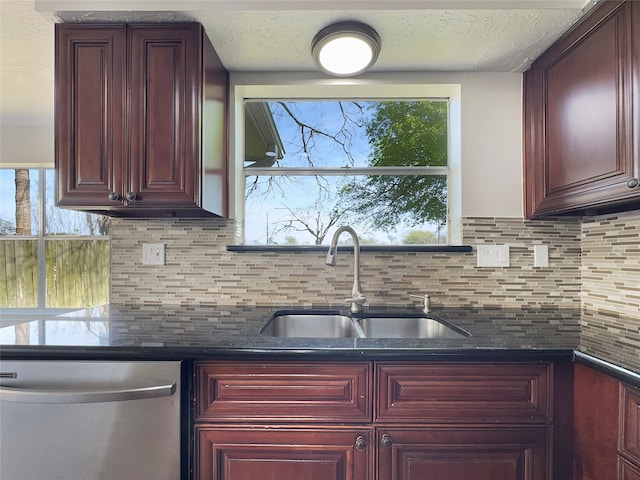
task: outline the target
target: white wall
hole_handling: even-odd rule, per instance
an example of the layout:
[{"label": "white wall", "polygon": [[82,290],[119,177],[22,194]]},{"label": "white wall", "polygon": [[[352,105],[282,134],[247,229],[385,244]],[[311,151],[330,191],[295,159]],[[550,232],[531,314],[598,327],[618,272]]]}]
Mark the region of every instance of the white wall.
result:
[{"label": "white wall", "polygon": [[52,125],[40,125],[20,126],[2,125],[0,132],[0,168],[13,167],[19,166],[27,168],[42,167],[53,167],[54,163],[54,129]]},{"label": "white wall", "polygon": [[462,85],[462,216],[467,217],[486,216],[509,217],[523,217],[522,120],[522,75],[505,73],[487,74],[464,74],[461,81]]}]

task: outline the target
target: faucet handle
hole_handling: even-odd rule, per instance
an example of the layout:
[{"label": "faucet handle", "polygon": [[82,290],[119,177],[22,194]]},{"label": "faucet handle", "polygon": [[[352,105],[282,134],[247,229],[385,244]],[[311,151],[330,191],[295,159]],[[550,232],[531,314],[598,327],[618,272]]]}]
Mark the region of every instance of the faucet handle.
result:
[{"label": "faucet handle", "polygon": [[361,311],[362,311],[362,305],[366,302],[366,298],[362,295],[357,295],[359,296],[355,296],[348,298],[344,300],[346,304],[350,304],[351,308],[350,309],[352,313],[357,313]]},{"label": "faucet handle", "polygon": [[419,295],[410,293],[409,296],[411,297],[418,298],[422,299],[423,303],[423,312],[425,313],[429,313],[431,309],[431,305],[430,296],[429,294],[425,294]]},{"label": "faucet handle", "polygon": [[345,299],[345,302],[348,303],[355,303],[361,305],[365,303],[366,302],[366,298],[363,296],[356,296],[354,297],[350,297]]}]

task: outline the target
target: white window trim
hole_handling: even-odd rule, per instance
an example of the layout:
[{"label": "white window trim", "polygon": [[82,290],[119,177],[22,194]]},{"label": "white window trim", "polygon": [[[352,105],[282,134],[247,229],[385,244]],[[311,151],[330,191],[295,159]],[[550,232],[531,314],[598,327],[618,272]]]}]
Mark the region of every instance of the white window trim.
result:
[{"label": "white window trim", "polygon": [[[459,245],[462,241],[462,193],[461,164],[462,147],[461,116],[461,85],[457,83],[430,83],[429,79],[420,74],[371,75],[352,79],[319,77],[315,74],[295,73],[289,74],[273,73],[232,73],[230,84],[231,107],[229,112],[230,138],[229,152],[230,198],[230,218],[237,219],[236,243],[241,243],[244,218],[244,210],[245,180],[243,172],[244,156],[244,100],[248,98],[268,100],[273,99],[331,99],[344,98],[375,99],[384,98],[388,99],[449,98],[448,159],[448,245]],[[257,169],[251,169],[253,173],[260,174]]]}]

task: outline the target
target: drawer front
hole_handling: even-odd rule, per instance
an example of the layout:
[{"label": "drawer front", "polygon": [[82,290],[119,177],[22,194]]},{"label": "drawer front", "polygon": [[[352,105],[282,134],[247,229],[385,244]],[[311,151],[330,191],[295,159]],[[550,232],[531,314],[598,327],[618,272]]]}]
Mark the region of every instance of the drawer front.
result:
[{"label": "drawer front", "polygon": [[640,389],[635,388],[623,385],[621,391],[621,412],[620,439],[619,443],[620,453],[626,456],[635,463],[640,466]]},{"label": "drawer front", "polygon": [[268,421],[291,422],[339,422],[358,423],[371,421],[372,412],[371,387],[371,364],[363,362],[351,363],[340,363],[244,362],[203,362],[196,365],[196,421],[228,421],[245,422]]},{"label": "drawer front", "polygon": [[376,363],[376,372],[378,399],[376,407],[376,422],[465,423],[548,423],[552,421],[551,383],[552,369],[548,364],[498,363],[475,363],[405,365],[390,363]]}]

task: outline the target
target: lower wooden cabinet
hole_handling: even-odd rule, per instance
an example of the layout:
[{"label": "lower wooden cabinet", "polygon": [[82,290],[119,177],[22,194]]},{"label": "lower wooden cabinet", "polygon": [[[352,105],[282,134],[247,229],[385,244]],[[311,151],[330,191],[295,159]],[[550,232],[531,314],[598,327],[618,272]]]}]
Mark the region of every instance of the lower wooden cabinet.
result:
[{"label": "lower wooden cabinet", "polygon": [[481,428],[412,427],[394,428],[386,428],[378,430],[378,479],[383,480],[426,480],[430,479],[465,480],[544,480],[549,478],[548,450],[550,443],[550,428],[542,427],[526,428],[522,427],[508,428],[485,427]]},{"label": "lower wooden cabinet", "polygon": [[573,450],[573,480],[616,480],[616,459],[618,438],[619,394],[619,384],[617,380],[584,365],[576,364],[574,370],[574,400],[573,415],[574,419]]},{"label": "lower wooden cabinet", "polygon": [[195,479],[200,480],[255,480],[268,479],[333,480],[551,480],[553,438],[553,366],[547,363],[431,362],[243,362],[199,362],[195,367]]},{"label": "lower wooden cabinet", "polygon": [[605,373],[581,364],[576,364],[574,371],[574,401],[573,416],[574,420],[573,451],[573,480],[640,480],[640,389],[622,382]]},{"label": "lower wooden cabinet", "polygon": [[629,386],[621,383],[620,392],[620,409],[621,413],[620,418],[619,432],[618,471],[618,480],[640,480],[640,389]]},{"label": "lower wooden cabinet", "polygon": [[366,480],[371,478],[370,471],[373,457],[370,442],[372,428],[362,427],[340,428],[284,428],[269,426],[248,427],[244,426],[226,426],[222,427],[198,426],[196,430],[198,458],[196,476],[197,480],[251,480],[272,479],[329,480]]}]

